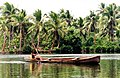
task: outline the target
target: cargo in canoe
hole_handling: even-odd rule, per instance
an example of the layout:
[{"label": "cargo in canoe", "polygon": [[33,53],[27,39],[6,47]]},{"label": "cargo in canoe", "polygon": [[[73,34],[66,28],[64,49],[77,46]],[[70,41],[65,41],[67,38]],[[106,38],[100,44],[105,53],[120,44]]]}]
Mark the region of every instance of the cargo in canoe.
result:
[{"label": "cargo in canoe", "polygon": [[25,61],[28,62],[35,62],[48,63],[59,63],[72,64],[78,64],[76,65],[81,64],[98,64],[100,61],[100,56],[82,56],[78,57],[75,57],[77,58],[71,57],[60,57],[46,58],[42,58],[42,60],[34,59],[26,58]]}]

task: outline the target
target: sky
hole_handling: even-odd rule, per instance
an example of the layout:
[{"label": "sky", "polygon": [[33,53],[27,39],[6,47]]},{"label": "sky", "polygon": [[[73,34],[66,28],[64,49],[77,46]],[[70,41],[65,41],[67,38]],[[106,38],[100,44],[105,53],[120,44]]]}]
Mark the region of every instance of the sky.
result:
[{"label": "sky", "polygon": [[90,11],[90,10],[94,11],[98,10],[100,3],[105,3],[107,5],[113,3],[115,3],[120,6],[120,0],[0,0],[0,6],[2,6],[5,2],[9,2],[9,3],[14,5],[16,7],[20,9],[22,9],[26,10],[26,11],[28,15],[32,15],[35,11],[35,10],[39,9],[42,10],[43,15],[45,13],[49,13],[51,11],[59,12],[61,8],[62,9],[69,10],[72,16],[77,17],[84,17],[88,15],[89,15]]}]

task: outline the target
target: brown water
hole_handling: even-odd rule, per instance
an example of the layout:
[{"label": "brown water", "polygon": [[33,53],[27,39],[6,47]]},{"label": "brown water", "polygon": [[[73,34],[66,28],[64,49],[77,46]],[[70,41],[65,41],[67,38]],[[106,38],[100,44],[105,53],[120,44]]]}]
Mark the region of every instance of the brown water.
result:
[{"label": "brown water", "polygon": [[[101,60],[101,61],[99,65],[82,65],[76,66],[78,65],[64,64],[57,64],[53,63],[55,64],[44,63],[40,64],[36,63],[32,63],[24,62],[22,58],[18,57],[14,57],[14,55],[12,59],[12,55],[9,59],[9,55],[8,58],[1,58],[0,65],[0,78],[120,78],[120,60],[118,59],[114,59],[115,58],[116,58],[115,56],[107,56],[105,59],[105,55]],[[113,57],[113,59],[111,58]],[[120,57],[116,57],[118,58]]]}]

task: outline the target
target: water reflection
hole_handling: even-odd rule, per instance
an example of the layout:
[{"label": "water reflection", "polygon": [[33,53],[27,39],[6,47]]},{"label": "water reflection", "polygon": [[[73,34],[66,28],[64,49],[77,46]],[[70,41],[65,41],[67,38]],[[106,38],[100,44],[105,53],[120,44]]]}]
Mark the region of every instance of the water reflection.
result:
[{"label": "water reflection", "polygon": [[0,64],[0,78],[42,78],[40,77],[45,78],[94,78],[98,77],[99,71],[100,71],[100,67],[99,65],[95,66],[88,66],[84,65],[78,66],[74,65],[62,64],[45,64],[29,63],[22,64],[18,63],[19,64],[15,63],[11,64],[12,63],[7,63],[3,64]]},{"label": "water reflection", "polygon": [[30,63],[29,65],[30,69],[29,67],[31,75],[36,77],[39,76],[40,76],[40,74],[42,71],[42,64],[40,63]]},{"label": "water reflection", "polygon": [[31,77],[41,78],[39,77],[48,78],[94,78],[98,77],[98,75],[100,71],[100,65],[90,66],[92,65],[82,65],[78,66],[74,65],[62,64],[46,64],[48,63],[44,64],[30,63],[29,66],[30,71],[31,75]]},{"label": "water reflection", "polygon": [[8,63],[10,64],[0,64],[0,78],[23,78],[24,74],[24,64],[14,64]]},{"label": "water reflection", "polygon": [[5,58],[1,59],[0,60],[0,78],[119,78],[120,76],[120,60],[114,59],[101,59],[101,61],[99,65],[79,65],[79,66],[68,64],[60,64],[52,63],[54,64],[45,63],[37,64],[39,63],[34,63],[24,62],[23,60],[19,60],[19,58],[12,58],[8,59],[10,58],[4,59]]}]

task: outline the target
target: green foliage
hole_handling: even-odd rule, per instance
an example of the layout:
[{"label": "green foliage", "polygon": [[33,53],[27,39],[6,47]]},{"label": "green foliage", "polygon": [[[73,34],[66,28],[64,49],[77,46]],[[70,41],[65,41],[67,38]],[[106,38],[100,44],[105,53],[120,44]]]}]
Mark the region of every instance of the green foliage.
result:
[{"label": "green foliage", "polygon": [[120,46],[118,46],[113,49],[115,49],[115,53],[120,53]]},{"label": "green foliage", "polygon": [[37,9],[39,10],[35,11],[36,12],[32,14],[35,16],[35,17],[37,21],[41,21],[42,15],[42,14],[41,10]]},{"label": "green foliage", "polygon": [[[80,34],[76,31],[78,30],[74,28],[76,27],[70,27],[69,31],[62,41],[60,42],[64,45],[60,46],[63,48],[61,48],[61,52],[64,52],[65,49],[66,52],[71,53],[77,53],[75,54],[80,53],[81,53],[81,51],[82,43],[80,42],[82,42],[80,37],[78,35]],[[67,50],[68,50],[69,51],[67,51]]]},{"label": "green foliage", "polygon": [[32,48],[28,45],[29,46],[24,46],[23,50],[23,54],[30,54],[32,52]]},{"label": "green foliage", "polygon": [[106,5],[103,3],[100,4],[100,7],[98,12],[90,11],[90,14],[84,18],[78,17],[80,18],[75,18],[70,14],[69,10],[67,10],[61,9],[58,13],[56,12],[51,11],[48,15],[46,14],[42,15],[42,11],[38,9],[32,14],[34,15],[29,17],[24,9],[20,10],[14,7],[13,5],[7,2],[4,4],[5,5],[0,7],[0,14],[1,12],[0,21],[0,47],[1,51],[6,51],[14,53],[20,50],[24,53],[30,53],[32,48],[41,48],[44,50],[48,50],[53,49],[51,50],[56,50],[55,53],[72,53],[76,54],[83,53],[119,53],[120,47],[120,7],[115,4]]},{"label": "green foliage", "polygon": [[95,43],[93,41],[95,40],[91,37],[86,41],[85,45],[87,46],[91,46]]},{"label": "green foliage", "polygon": [[61,53],[64,54],[72,54],[73,52],[73,47],[69,45],[63,45],[61,48]]}]

